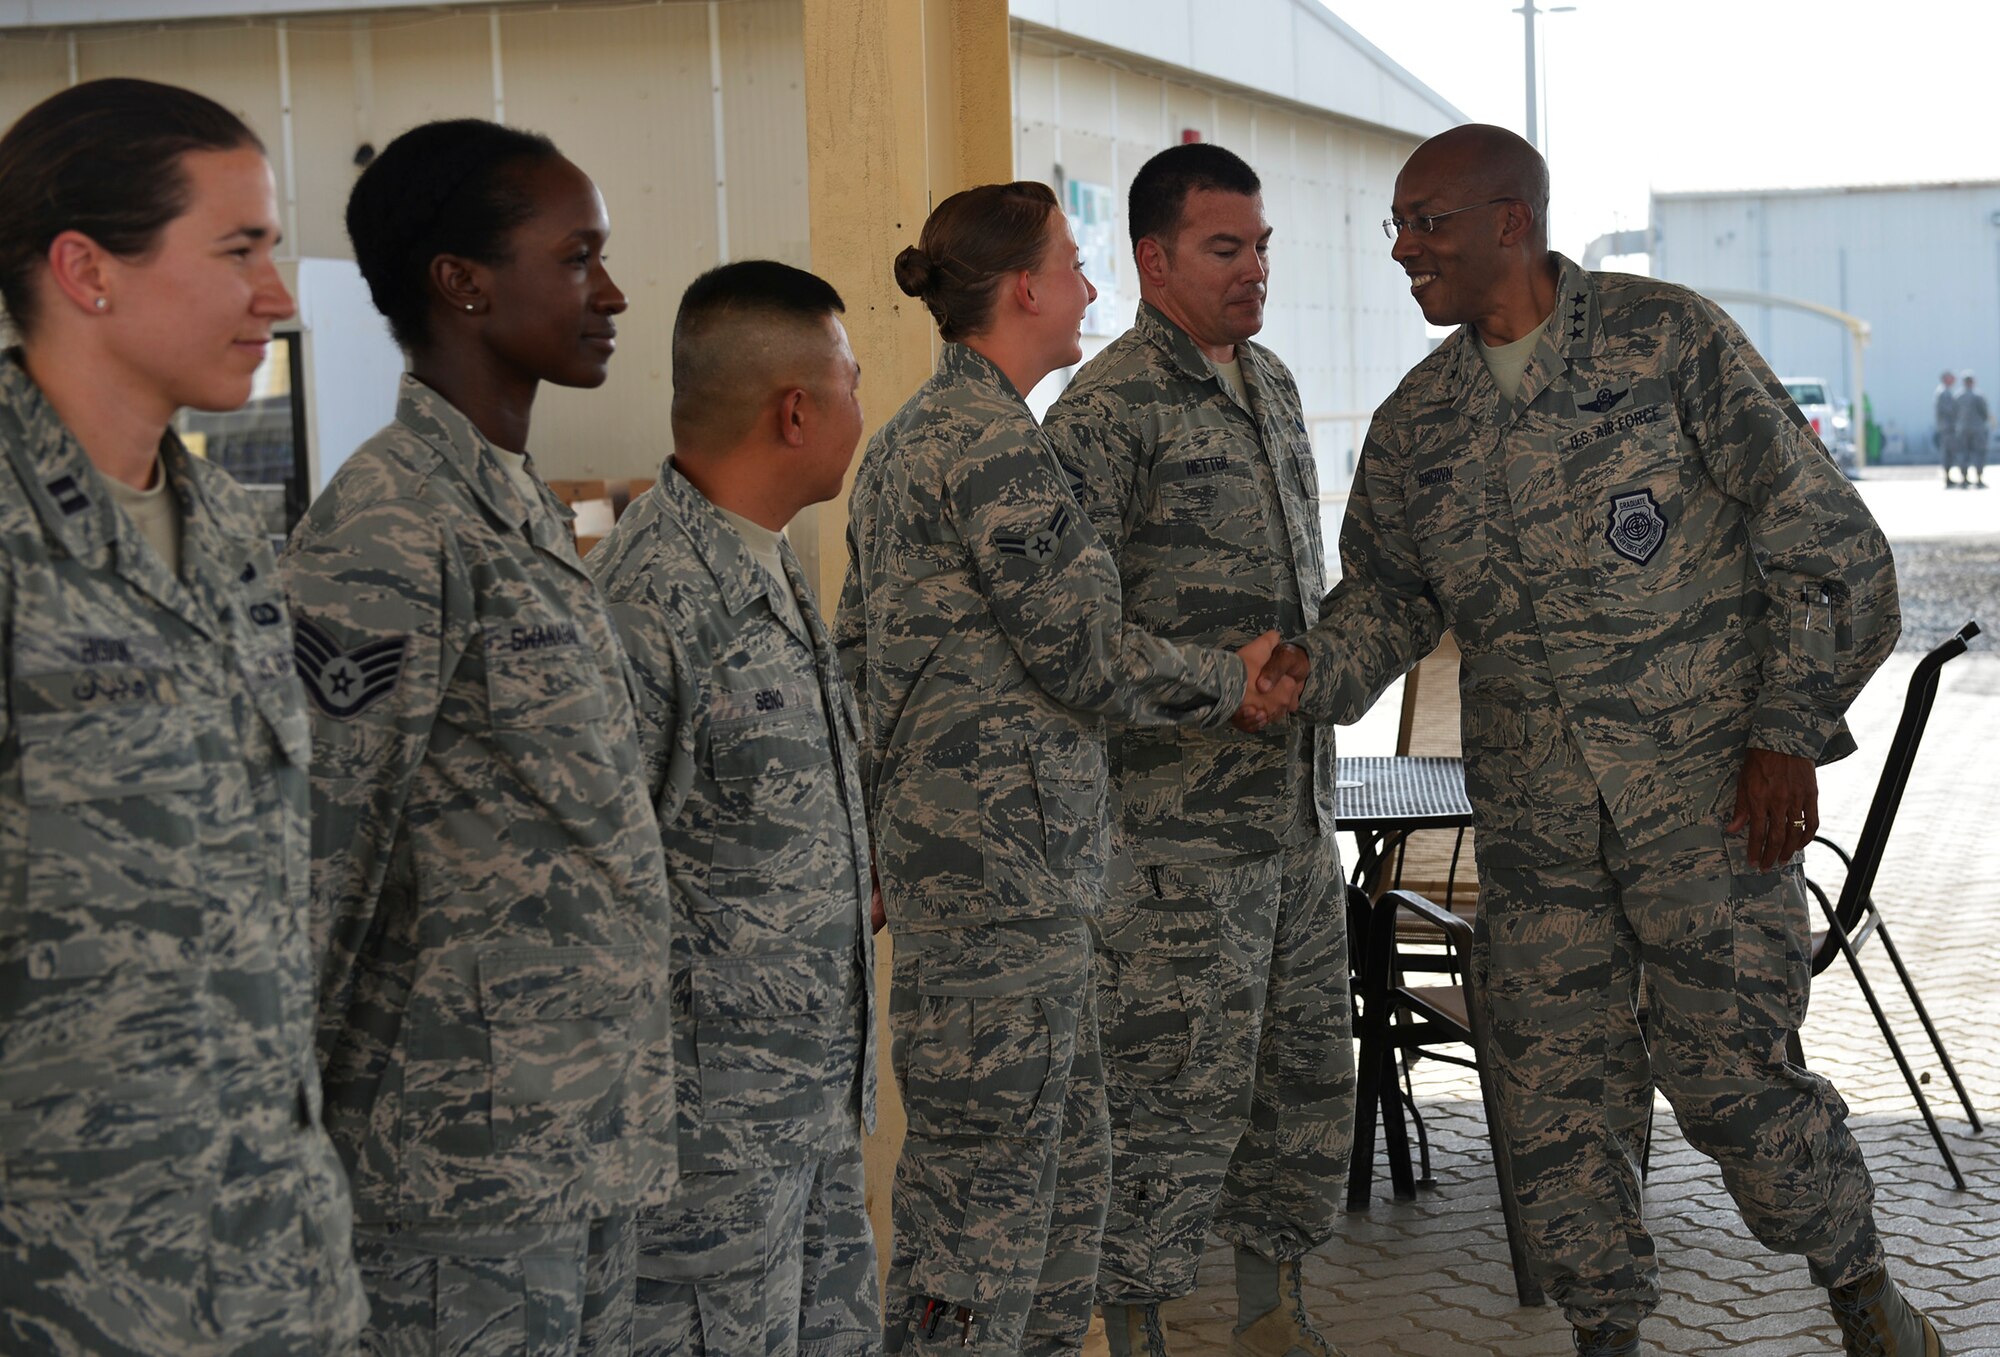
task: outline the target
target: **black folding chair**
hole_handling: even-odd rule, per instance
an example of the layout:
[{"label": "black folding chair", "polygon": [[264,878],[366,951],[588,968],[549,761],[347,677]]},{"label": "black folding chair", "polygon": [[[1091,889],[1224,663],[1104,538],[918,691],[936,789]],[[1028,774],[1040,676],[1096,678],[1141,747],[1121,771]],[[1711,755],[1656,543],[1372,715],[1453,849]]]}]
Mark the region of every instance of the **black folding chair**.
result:
[{"label": "black folding chair", "polygon": [[[1809,877],[1805,883],[1826,916],[1827,930],[1813,933],[1812,973],[1817,978],[1836,958],[1843,955],[1912,1094],[1957,1189],[1967,1186],[1920,1083],[1860,962],[1859,951],[1872,936],[1879,939],[1976,1134],[1984,1127],[1900,956],[1872,892],[1885,849],[1937,691],[1942,665],[1966,652],[1969,641],[1981,633],[1977,622],[1969,621],[1919,662],[1910,680],[1905,705],[1859,839],[1852,853],[1822,836],[1814,841],[1829,848],[1844,864],[1845,877],[1837,903]],[[1790,1053],[1793,1061],[1804,1064],[1802,1043],[1794,1032]]]}]

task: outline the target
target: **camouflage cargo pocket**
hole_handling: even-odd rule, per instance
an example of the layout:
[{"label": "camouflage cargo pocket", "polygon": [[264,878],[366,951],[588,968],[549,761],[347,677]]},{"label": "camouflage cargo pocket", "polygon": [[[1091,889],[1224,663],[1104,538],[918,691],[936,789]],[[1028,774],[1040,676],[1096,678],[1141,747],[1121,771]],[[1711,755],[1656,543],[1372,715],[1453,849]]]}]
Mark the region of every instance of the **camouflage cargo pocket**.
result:
[{"label": "camouflage cargo pocket", "polygon": [[820,826],[839,815],[828,728],[807,693],[772,688],[774,698],[791,704],[772,717],[712,723],[710,745],[716,786],[714,820],[710,836],[710,892],[723,903],[756,903],[759,922],[780,933],[796,922],[792,910],[817,907],[836,860],[821,851]]},{"label": "camouflage cargo pocket", "polygon": [[20,741],[20,774],[27,815],[25,902],[0,946],[0,960],[15,976],[0,988],[0,1028],[9,1032],[0,1069],[0,1181],[13,1196],[58,1195],[80,1191],[150,1191],[213,1173],[220,1146],[213,1064],[218,1036],[207,981],[207,905],[199,888],[203,860],[197,847],[206,771],[198,754],[195,714],[178,703],[172,676],[162,670],[100,671],[23,678],[14,692]]},{"label": "camouflage cargo pocket", "polygon": [[1063,739],[1049,737],[1031,748],[1031,760],[1041,812],[1046,860],[1051,867],[1064,870],[1098,871],[1105,866],[1109,834],[1106,762],[1103,747],[1095,736],[1073,735]]},{"label": "camouflage cargo pocket", "polygon": [[845,995],[841,961],[831,956],[795,953],[728,959],[698,958],[690,976],[695,1053],[699,1072],[700,1105],[685,1110],[702,1122],[750,1118],[773,1120],[814,1117],[824,1112],[830,1032],[839,1019],[830,1015]]},{"label": "camouflage cargo pocket", "polygon": [[508,949],[482,951],[478,961],[480,997],[490,1044],[491,1120],[495,1151],[542,1152],[562,1159],[627,1138],[631,1131],[626,1114],[633,1049],[629,1025],[649,991],[643,946]]},{"label": "camouflage cargo pocket", "polygon": [[[1203,1036],[1201,1015],[1213,1006],[1209,999],[1221,950],[1220,921],[1214,910],[1152,907],[1129,896],[1108,908],[1096,927],[1096,996],[1108,1074],[1122,1083],[1160,1087],[1176,1085],[1187,1076]],[[1150,871],[1142,868],[1138,880],[1143,889]]]},{"label": "camouflage cargo pocket", "polygon": [[[1060,1118],[1088,980],[1081,958],[1054,950],[1042,961],[1020,966],[995,965],[992,957],[973,947],[950,947],[914,957],[916,1009],[903,1028],[899,1060],[906,1111],[913,1133],[925,1135],[1040,1139],[1053,1134]],[[999,930],[971,929],[960,932],[981,934]]]},{"label": "camouflage cargo pocket", "polygon": [[579,640],[575,624],[550,622],[533,623],[516,620],[491,623],[486,627],[486,692],[490,727],[500,730],[583,725],[604,719],[609,713],[604,676],[594,652]]}]

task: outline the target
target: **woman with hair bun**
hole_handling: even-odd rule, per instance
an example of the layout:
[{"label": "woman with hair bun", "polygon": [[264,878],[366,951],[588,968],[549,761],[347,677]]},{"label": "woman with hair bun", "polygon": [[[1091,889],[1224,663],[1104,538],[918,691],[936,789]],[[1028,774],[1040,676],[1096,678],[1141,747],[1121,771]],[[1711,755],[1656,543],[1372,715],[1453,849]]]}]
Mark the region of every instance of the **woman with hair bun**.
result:
[{"label": "woman with hair bun", "polygon": [[527,454],[531,409],[540,383],[593,388],[604,382],[624,299],[605,268],[608,216],[595,184],[546,139],[483,121],[427,123],[396,138],[357,180],[346,217],[360,270],[409,361],[394,421],[347,459],[295,533],[281,563],[298,622],[297,663],[314,706],[313,906],[328,939],[321,991],[321,1047],[331,1127],[355,1188],[357,1255],[372,1305],[369,1351],[582,1353],[630,1346],[635,1208],[663,1197],[672,1171],[672,1083],[666,986],[668,901],[659,840],[639,763],[624,653],[575,547],[567,512],[540,481]]},{"label": "woman with hair bun", "polygon": [[257,137],[227,109],[186,89],[124,78],[78,84],[36,105],[0,138],[0,293],[20,345],[0,357],[0,1035],[0,1350],[10,1354],[345,1353],[365,1313],[349,1249],[350,1208],[338,1161],[321,1123],[313,1040],[314,956],[307,927],[307,720],[272,554],[253,504],[225,472],[188,452],[170,427],[177,408],[229,411],[246,402],[275,325],[294,312],[272,258],[279,234],[271,171]]},{"label": "woman with hair bun", "polygon": [[887,1351],[1070,1352],[1080,1347],[1089,1322],[1110,1153],[1085,922],[1100,901],[1107,859],[1105,723],[1258,726],[1288,694],[1267,694],[1271,709],[1238,709],[1277,636],[1269,632],[1240,652],[1173,645],[1124,625],[1118,574],[1071,495],[1069,476],[1023,400],[1048,372],[1079,362],[1081,320],[1093,297],[1065,216],[1045,184],[986,184],[946,198],[894,265],[899,286],[925,303],[946,342],[934,375],[870,441],[850,498],[849,563],[835,630],[863,715],[865,777],[884,905],[895,943],[890,1009],[895,1065],[909,1125],[893,1188],[894,1251],[887,1280]]}]

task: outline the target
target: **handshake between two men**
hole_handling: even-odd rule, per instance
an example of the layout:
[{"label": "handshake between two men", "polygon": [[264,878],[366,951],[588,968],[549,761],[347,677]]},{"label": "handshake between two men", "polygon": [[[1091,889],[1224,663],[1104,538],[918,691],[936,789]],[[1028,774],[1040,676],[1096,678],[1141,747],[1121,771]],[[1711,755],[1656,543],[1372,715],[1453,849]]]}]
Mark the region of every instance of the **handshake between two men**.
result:
[{"label": "handshake between two men", "polygon": [[1244,699],[1230,723],[1246,733],[1257,733],[1276,720],[1281,720],[1297,710],[1309,670],[1309,662],[1305,651],[1297,646],[1283,643],[1278,631],[1265,632],[1236,652],[1247,668]]}]

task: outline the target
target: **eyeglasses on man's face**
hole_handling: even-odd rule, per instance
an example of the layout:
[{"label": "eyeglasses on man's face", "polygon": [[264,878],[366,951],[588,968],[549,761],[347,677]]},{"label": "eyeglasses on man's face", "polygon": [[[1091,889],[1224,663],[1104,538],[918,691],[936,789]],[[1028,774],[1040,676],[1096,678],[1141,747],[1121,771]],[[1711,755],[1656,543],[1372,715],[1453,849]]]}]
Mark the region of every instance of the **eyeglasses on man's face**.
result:
[{"label": "eyeglasses on man's face", "polygon": [[1392,217],[1383,220],[1381,224],[1386,237],[1393,242],[1404,232],[1412,229],[1427,233],[1435,231],[1438,223],[1445,218],[1497,204],[1516,201],[1510,197],[1502,197],[1442,212],[1418,215],[1410,218]]}]

